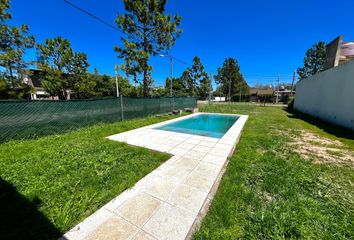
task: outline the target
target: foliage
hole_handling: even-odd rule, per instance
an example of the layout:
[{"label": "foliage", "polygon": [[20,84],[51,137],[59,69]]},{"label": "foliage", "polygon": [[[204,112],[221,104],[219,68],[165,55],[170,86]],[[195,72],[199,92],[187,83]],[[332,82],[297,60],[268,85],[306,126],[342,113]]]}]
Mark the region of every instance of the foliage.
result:
[{"label": "foliage", "polygon": [[161,87],[156,87],[152,89],[152,97],[162,97],[170,95],[166,92],[169,92],[167,88]]},{"label": "foliage", "polygon": [[[0,213],[0,232],[3,239],[55,239],[78,223],[125,190],[133,186],[137,181],[156,168],[169,157],[167,154],[155,152],[146,149],[135,147],[105,139],[109,135],[115,134],[173,118],[170,116],[152,117],[109,124],[102,124],[61,135],[55,135],[42,138],[36,140],[14,141],[0,145],[0,200],[1,204]],[[31,203],[32,207],[23,212],[24,206],[19,206],[6,214],[8,207],[18,200],[18,198],[22,198]],[[17,196],[5,196],[2,181],[14,186]],[[42,215],[42,220],[38,221],[30,212],[38,212],[34,215]],[[40,227],[44,220],[46,228]]]},{"label": "foliage", "polygon": [[192,90],[192,96],[196,96],[205,97],[208,91],[208,84],[210,83],[208,75],[206,72],[204,67],[199,57],[195,56],[193,60],[193,64],[192,66],[188,68],[189,78],[186,79],[191,82],[186,83],[188,84]]},{"label": "foliage", "polygon": [[311,76],[316,74],[324,69],[324,66],[326,58],[326,46],[325,42],[320,41],[312,46],[311,48],[307,50],[306,55],[304,59],[304,63],[303,67],[297,69],[297,74],[299,75],[300,79],[303,79]]},{"label": "foliage", "polygon": [[69,41],[60,37],[57,37],[53,39],[47,39],[44,44],[38,44],[38,55],[40,59],[38,65],[41,70],[45,72],[45,79],[42,84],[46,91],[53,96],[59,96],[60,99],[67,99],[69,92],[77,90],[77,94],[90,94],[93,90],[93,84],[88,84],[86,76],[88,66],[89,66],[86,55],[85,53],[78,53],[73,51]]},{"label": "foliage", "polygon": [[238,94],[244,95],[248,94],[249,88],[240,71],[240,67],[236,59],[232,58],[227,58],[224,62],[222,67],[219,67],[217,71],[217,75],[214,76],[217,85],[220,85],[220,89],[225,96],[229,99],[236,95],[240,95]]},{"label": "foliage", "polygon": [[12,17],[11,13],[9,13],[10,5],[10,0],[0,0],[0,23],[2,23],[9,19],[13,18]]},{"label": "foliage", "polygon": [[155,56],[169,50],[174,44],[181,32],[181,30],[177,28],[180,24],[181,17],[177,15],[169,15],[165,14],[165,10],[166,0],[123,0],[126,13],[118,15],[116,22],[118,26],[127,36],[122,38],[124,47],[115,47],[115,49],[118,53],[120,58],[124,58],[125,62],[125,68],[128,75],[133,75],[135,80],[141,72],[143,75],[143,80],[142,84],[144,96],[149,96],[152,84],[151,73],[152,68],[148,63],[151,55]]},{"label": "foliage", "polygon": [[[237,146],[237,152],[233,154],[212,203],[199,231],[195,233],[193,239],[198,240],[205,239],[353,239],[354,234],[353,229],[354,196],[353,191],[353,168],[345,165],[312,163],[293,151],[294,146],[289,144],[294,136],[298,136],[300,131],[311,132],[341,142],[349,149],[354,150],[354,140],[340,137],[336,134],[330,134],[324,131],[324,126],[317,126],[290,115],[282,109],[277,107],[259,107],[254,105],[236,104],[219,104],[208,106],[199,106],[201,111],[211,112],[245,114],[250,115]],[[327,129],[333,129],[333,125],[327,124]],[[316,154],[313,159],[316,163]]]},{"label": "foliage", "polygon": [[[183,74],[181,77],[172,79],[172,86],[173,96],[188,96],[188,88],[187,83],[188,82],[184,81]],[[165,87],[166,91],[165,95],[168,96],[170,96],[170,92],[171,80],[170,78],[167,78],[165,82]]]},{"label": "foliage", "polygon": [[35,43],[35,40],[33,36],[29,35],[29,27],[25,24],[18,27],[14,26],[10,26],[6,24],[6,20],[13,18],[9,12],[10,4],[10,0],[1,0],[0,5],[0,67],[6,70],[1,74],[2,84],[7,86],[2,88],[0,92],[1,97],[21,98],[25,96],[27,97],[30,93],[31,88],[22,83],[23,75],[25,74],[28,63],[23,58],[24,53],[25,55],[26,50],[33,47]]}]

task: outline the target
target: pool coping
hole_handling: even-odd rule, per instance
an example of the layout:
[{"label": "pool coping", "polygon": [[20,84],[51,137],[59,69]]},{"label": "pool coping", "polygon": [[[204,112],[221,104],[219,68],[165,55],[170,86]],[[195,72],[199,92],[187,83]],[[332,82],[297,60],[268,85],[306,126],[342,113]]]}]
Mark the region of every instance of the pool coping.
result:
[{"label": "pool coping", "polygon": [[[176,208],[179,211],[185,211],[188,219],[187,223],[180,223],[184,227],[182,231],[170,233],[176,235],[170,239],[190,239],[194,231],[199,228],[201,222],[208,210],[212,200],[218,188],[221,179],[224,173],[241,135],[242,130],[248,118],[248,115],[212,113],[200,112],[165,121],[107,137],[108,139],[172,154],[171,158],[136,183],[134,187],[123,192],[83,221],[66,233],[61,239],[83,239],[92,238],[103,226],[107,225],[107,221],[115,217],[127,222],[131,228],[125,227],[128,235],[127,239],[137,239],[137,236],[143,234],[148,239],[165,239],[166,236],[161,237],[161,232],[156,232],[155,228],[161,227],[158,220],[157,212],[164,207]],[[221,139],[183,133],[175,133],[170,131],[155,129],[158,127],[195,116],[202,114],[229,115],[239,117]],[[133,223],[129,220],[124,219],[120,210],[126,204],[139,194],[147,194],[148,197],[159,201],[159,206],[142,226]],[[171,203],[169,197],[181,187],[187,187],[202,192],[203,199],[198,199],[203,201],[200,207],[198,205],[191,210]],[[172,190],[166,189],[170,192],[167,198],[160,197],[159,193],[148,191],[144,189],[155,177],[159,177],[163,181],[170,181],[175,184],[173,181],[180,181]],[[170,180],[166,174],[166,169],[178,171],[177,164],[184,160],[188,160],[196,162],[194,169],[189,171],[184,180]],[[202,189],[197,185],[188,185],[187,181],[189,176],[193,174],[205,174],[210,175],[209,170],[203,172],[197,171],[199,166],[210,167],[213,173],[208,179],[213,183]],[[191,140],[200,141],[199,144],[195,144],[193,148],[187,150],[179,147],[183,144],[189,145],[185,143],[187,139]],[[159,138],[153,139],[156,134],[160,134],[163,141],[159,144],[153,143]],[[173,140],[180,143],[170,148],[166,147],[165,143],[173,143]],[[210,149],[205,149],[209,146],[202,147],[201,142],[209,143]],[[193,151],[199,147],[203,152]],[[213,162],[213,156],[219,162]],[[165,229],[157,229],[163,232]],[[208,155],[210,159],[207,162]],[[177,231],[172,229],[168,234],[172,231]]]}]

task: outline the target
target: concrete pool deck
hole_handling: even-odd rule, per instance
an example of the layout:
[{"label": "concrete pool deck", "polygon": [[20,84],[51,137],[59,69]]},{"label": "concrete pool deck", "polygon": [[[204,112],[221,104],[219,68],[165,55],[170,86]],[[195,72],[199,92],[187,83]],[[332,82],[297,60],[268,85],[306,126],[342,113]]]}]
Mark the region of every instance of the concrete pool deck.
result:
[{"label": "concrete pool deck", "polygon": [[145,239],[163,240],[168,239],[188,239],[203,218],[215,193],[230,157],[234,151],[235,147],[248,116],[244,115],[236,115],[240,117],[220,139],[154,129],[157,127],[204,113],[197,113],[167,121],[107,137],[109,139],[162,152],[171,153],[172,157],[156,169],[136,183],[134,187],[125,191],[119,195],[65,234],[61,239]]}]

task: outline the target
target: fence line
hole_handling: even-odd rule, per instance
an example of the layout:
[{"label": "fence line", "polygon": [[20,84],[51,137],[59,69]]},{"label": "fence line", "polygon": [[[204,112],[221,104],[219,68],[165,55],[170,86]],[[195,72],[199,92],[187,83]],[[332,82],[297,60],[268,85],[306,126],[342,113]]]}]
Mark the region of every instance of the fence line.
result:
[{"label": "fence line", "polygon": [[170,112],[176,109],[192,108],[196,107],[196,99],[188,97],[166,98],[132,98],[124,97],[122,103],[120,98],[99,99],[87,100],[53,101],[38,101],[16,100],[10,100],[0,101],[0,142],[4,142],[13,139],[25,139],[65,132],[97,123],[106,123],[120,121],[124,115],[124,120]]}]

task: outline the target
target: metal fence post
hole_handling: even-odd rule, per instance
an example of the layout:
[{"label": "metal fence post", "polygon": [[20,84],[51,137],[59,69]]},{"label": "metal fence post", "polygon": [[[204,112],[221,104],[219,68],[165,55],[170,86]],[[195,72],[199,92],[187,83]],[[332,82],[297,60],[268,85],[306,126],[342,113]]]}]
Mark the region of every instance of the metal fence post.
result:
[{"label": "metal fence post", "polygon": [[121,113],[121,121],[125,120],[124,119],[124,114],[123,101],[123,97],[121,93],[120,97],[120,101]]}]

